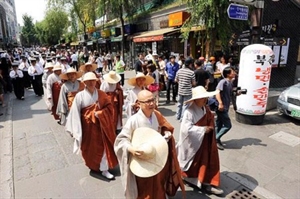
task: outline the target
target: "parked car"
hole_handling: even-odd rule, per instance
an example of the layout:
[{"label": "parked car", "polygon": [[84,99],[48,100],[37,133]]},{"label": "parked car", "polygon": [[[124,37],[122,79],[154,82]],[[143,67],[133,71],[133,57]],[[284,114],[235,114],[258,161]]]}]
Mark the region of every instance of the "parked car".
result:
[{"label": "parked car", "polygon": [[279,112],[292,117],[300,120],[300,83],[298,83],[284,90],[280,95],[277,101],[277,108]]}]

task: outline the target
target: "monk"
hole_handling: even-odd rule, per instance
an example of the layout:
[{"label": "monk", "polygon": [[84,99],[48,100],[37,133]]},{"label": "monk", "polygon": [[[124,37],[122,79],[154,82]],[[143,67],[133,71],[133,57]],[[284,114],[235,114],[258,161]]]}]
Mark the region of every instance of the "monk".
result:
[{"label": "monk", "polygon": [[138,109],[137,96],[139,92],[145,89],[145,87],[149,85],[154,82],[154,78],[150,76],[147,76],[142,73],[138,72],[135,77],[129,79],[127,83],[132,86],[134,86],[134,88],[129,91],[125,100],[124,105],[126,106],[124,106],[127,117],[128,118],[132,115],[136,113]]},{"label": "monk", "polygon": [[110,71],[108,74],[104,75],[104,81],[101,83],[100,90],[104,91],[108,96],[110,100],[114,107],[112,116],[113,118],[114,123],[114,127],[116,130],[116,134],[119,134],[122,128],[123,124],[122,125],[123,112],[124,98],[123,94],[123,90],[120,85],[121,76],[114,71]]},{"label": "monk", "polygon": [[[122,178],[122,183],[125,190],[125,195],[127,199],[165,199],[169,196],[174,196],[176,193],[179,185],[184,192],[184,186],[181,178],[179,164],[176,156],[175,143],[172,133],[174,129],[158,111],[155,111],[155,100],[151,92],[143,89],[138,95],[138,101],[140,105],[140,110],[135,115],[131,116],[118,136],[117,136],[114,147],[120,166]],[[143,178],[134,175],[130,169],[129,170],[128,161],[132,155],[138,157],[143,154],[143,151],[139,151],[131,145],[132,134],[138,127],[149,127],[161,133],[165,138],[168,143],[169,153],[167,162],[163,169],[157,174],[151,177]]]},{"label": "monk", "polygon": [[100,74],[97,74],[96,72],[97,66],[98,68],[97,64],[93,64],[93,63],[88,62],[83,65],[81,65],[79,70],[85,74],[85,73],[89,72],[93,72],[96,76],[97,77],[96,86],[97,89],[100,89],[101,83],[101,78]]},{"label": "monk", "polygon": [[86,88],[75,95],[66,123],[66,130],[74,139],[74,147],[73,152],[78,154],[81,151],[84,160],[87,167],[91,169],[91,174],[98,174],[110,180],[114,179],[114,176],[107,169],[114,168],[118,162],[114,152],[113,145],[116,137],[113,125],[113,120],[111,120],[111,115],[113,111],[113,106],[107,96],[103,91],[96,89],[96,84],[97,78],[94,73],[89,72],[84,75],[83,80]]},{"label": "monk", "polygon": [[64,81],[65,81],[61,87],[56,113],[58,115],[59,115],[60,120],[58,123],[64,126],[66,122],[66,118],[68,114],[75,96],[78,92],[83,90],[85,87],[84,83],[77,79],[82,76],[82,72],[78,72],[73,68],[68,68],[66,72],[66,73],[60,75],[60,78]]},{"label": "monk", "polygon": [[195,186],[205,192],[212,194],[219,195],[223,194],[223,190],[217,187],[220,185],[220,171],[218,151],[215,137],[214,120],[214,116],[206,105],[207,103],[208,97],[212,96],[218,93],[217,91],[211,92],[207,92],[205,88],[201,86],[199,86],[193,89],[192,99],[185,102],[189,105],[184,113],[181,125],[180,132],[179,141],[177,145],[179,163],[182,171],[182,176],[186,182]]},{"label": "monk", "polygon": [[51,103],[51,109],[52,115],[53,115],[55,120],[58,120],[59,118],[59,117],[56,113],[57,105],[60,91],[61,87],[61,81],[60,77],[59,77],[62,71],[62,69],[60,65],[55,65],[53,69],[53,73],[48,76],[46,83],[46,89],[47,99],[49,103],[50,105]]}]

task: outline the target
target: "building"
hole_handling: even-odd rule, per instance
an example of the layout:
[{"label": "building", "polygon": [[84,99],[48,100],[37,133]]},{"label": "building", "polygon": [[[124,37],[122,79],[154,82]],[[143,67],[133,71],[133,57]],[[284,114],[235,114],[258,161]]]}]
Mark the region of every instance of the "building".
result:
[{"label": "building", "polygon": [[17,19],[16,15],[15,2],[14,0],[0,0],[0,45],[4,48],[8,48],[12,46],[17,44],[18,38],[19,36]]}]

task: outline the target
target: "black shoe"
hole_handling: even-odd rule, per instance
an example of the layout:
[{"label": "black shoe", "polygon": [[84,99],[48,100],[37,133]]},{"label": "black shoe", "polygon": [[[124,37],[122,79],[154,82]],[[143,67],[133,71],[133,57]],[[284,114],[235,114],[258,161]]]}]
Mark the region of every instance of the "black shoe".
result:
[{"label": "black shoe", "polygon": [[177,103],[177,100],[175,99],[173,99],[173,102]]},{"label": "black shoe", "polygon": [[225,146],[221,141],[220,139],[215,140],[218,142],[216,143],[219,143],[223,148]]},{"label": "black shoe", "polygon": [[166,104],[170,104],[170,100],[168,100],[167,99]]},{"label": "black shoe", "polygon": [[224,148],[221,144],[217,142],[217,148],[220,150],[224,150]]}]

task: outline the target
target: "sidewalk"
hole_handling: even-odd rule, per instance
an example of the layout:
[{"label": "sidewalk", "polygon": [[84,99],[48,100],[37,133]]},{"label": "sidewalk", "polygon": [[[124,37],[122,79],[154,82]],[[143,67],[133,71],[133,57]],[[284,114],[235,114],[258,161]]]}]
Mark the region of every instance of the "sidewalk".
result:
[{"label": "sidewalk", "polygon": [[[0,141],[1,172],[0,199],[16,198],[20,199],[29,198],[109,198],[124,198],[118,168],[113,171],[117,176],[115,181],[107,182],[89,176],[89,169],[84,165],[81,157],[72,153],[73,141],[71,137],[65,133],[63,127],[59,126],[47,110],[43,99],[37,97],[29,90],[24,101],[15,100],[12,94],[4,116],[0,116],[1,120],[0,127],[1,134]],[[217,197],[213,195],[205,195],[186,185],[187,199],[206,198],[258,198],[300,198],[300,159],[299,122],[286,117],[279,116],[275,113],[267,113],[264,124],[260,126],[251,126],[237,123],[234,118],[234,111],[230,112],[234,128],[223,138],[227,149],[219,152],[221,167],[221,187],[225,192],[224,197]],[[175,119],[176,104],[162,105],[166,99],[161,98],[160,110],[175,128],[175,139],[178,138],[180,123]],[[179,190],[174,199],[180,199],[182,194]],[[128,72],[126,77],[134,76],[134,72]]]}]

